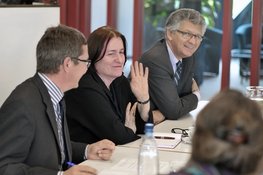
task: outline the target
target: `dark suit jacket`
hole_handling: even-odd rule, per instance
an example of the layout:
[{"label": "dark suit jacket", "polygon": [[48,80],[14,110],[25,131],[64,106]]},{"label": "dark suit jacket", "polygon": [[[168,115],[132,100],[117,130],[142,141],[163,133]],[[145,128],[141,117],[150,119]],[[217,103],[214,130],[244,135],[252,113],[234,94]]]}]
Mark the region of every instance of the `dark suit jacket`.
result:
[{"label": "dark suit jacket", "polygon": [[198,99],[196,95],[192,94],[192,80],[194,73],[194,56],[187,58],[182,58],[182,66],[183,64],[182,72],[178,87],[176,85],[174,78],[174,72],[170,61],[168,52],[165,40],[161,38],[154,46],[144,53],[139,61],[149,68],[149,89],[151,100],[151,105],[152,109],[159,109],[164,116],[168,119],[177,119],[186,114],[197,107]]},{"label": "dark suit jacket", "polygon": [[[80,79],[79,88],[68,91],[65,96],[67,107],[67,116],[70,134],[72,140],[75,141],[91,143],[103,139],[108,139],[112,141],[116,144],[124,144],[135,140],[139,138],[132,130],[124,125],[125,121],[125,112],[127,104],[130,102],[134,103],[136,100],[131,90],[129,82],[126,77],[122,76],[114,80],[111,84],[109,90],[101,79],[97,74],[93,67],[90,67],[86,74]],[[141,118],[137,110],[136,115],[136,124],[138,133],[143,133],[144,126],[145,122]]]},{"label": "dark suit jacket", "polygon": [[[55,115],[50,97],[48,92],[40,77],[36,74],[35,76],[27,80],[18,86],[16,88],[6,100],[0,109],[0,175],[56,175],[61,166],[61,155],[59,145],[57,127]],[[74,143],[71,144],[68,131],[66,120],[64,120],[63,124],[65,136],[64,137],[69,162],[72,160],[72,153],[73,155],[73,161],[79,162],[83,159],[83,155],[86,144]]]}]

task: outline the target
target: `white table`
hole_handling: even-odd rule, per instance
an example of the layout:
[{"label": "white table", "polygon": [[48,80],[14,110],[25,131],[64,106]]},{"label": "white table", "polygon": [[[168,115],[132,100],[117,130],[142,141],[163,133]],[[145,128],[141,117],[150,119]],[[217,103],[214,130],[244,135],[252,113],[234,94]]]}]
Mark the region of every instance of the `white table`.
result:
[{"label": "white table", "polygon": [[[171,133],[171,129],[174,128],[179,128],[186,129],[193,125],[194,124],[194,120],[192,116],[190,115],[188,115],[178,120],[166,120],[160,123],[154,127],[154,132],[158,132]],[[191,153],[191,145],[186,143],[181,142],[173,149],[158,148],[160,150],[172,152],[178,152],[187,153]],[[142,141],[142,138],[137,140],[123,145],[118,145],[121,147],[139,148],[140,145]]]},{"label": "white table", "polygon": [[[138,153],[139,149],[137,148],[125,147],[120,146],[116,146],[116,149],[112,157],[109,161],[93,160],[87,160],[81,163],[82,164],[91,166],[95,168],[99,171],[99,175],[136,175],[137,171],[137,165]],[[162,174],[166,174],[170,172],[171,168],[171,165],[174,170],[178,170],[179,168],[183,167],[188,160],[191,154],[187,153],[173,152],[159,150],[160,172]]]},{"label": "white table", "polygon": [[[137,164],[136,162],[138,158],[139,147],[142,141],[142,138],[127,144],[116,146],[116,150],[114,152],[112,157],[109,161],[93,160],[85,160],[82,164],[91,166],[95,168],[99,171],[99,175],[137,175]],[[162,174],[167,174],[171,169],[176,170],[185,165],[185,164],[189,159],[191,155],[191,145],[181,142],[174,149],[170,149],[158,148],[159,152],[160,172]],[[207,101],[201,101],[198,105],[197,109],[193,111],[189,114],[184,117],[177,120],[166,120],[159,124],[154,127],[154,132],[161,132],[170,133],[172,128],[179,128],[186,129],[194,125],[196,115],[207,103]]]},{"label": "white table", "polygon": [[[91,166],[95,168],[99,171],[99,175],[137,175],[137,161],[138,157],[139,147],[142,141],[142,138],[127,144],[116,146],[116,150],[114,152],[112,157],[109,161],[93,160],[85,160],[82,164]],[[191,145],[181,142],[173,149],[158,148],[159,155],[160,169],[160,174],[168,174],[172,170],[177,170],[185,165],[191,155]],[[190,126],[192,126],[194,121],[192,115],[188,115],[178,120],[166,120],[159,124],[154,127],[154,132],[166,132],[170,133],[172,128],[176,127],[183,128],[187,128]]]}]

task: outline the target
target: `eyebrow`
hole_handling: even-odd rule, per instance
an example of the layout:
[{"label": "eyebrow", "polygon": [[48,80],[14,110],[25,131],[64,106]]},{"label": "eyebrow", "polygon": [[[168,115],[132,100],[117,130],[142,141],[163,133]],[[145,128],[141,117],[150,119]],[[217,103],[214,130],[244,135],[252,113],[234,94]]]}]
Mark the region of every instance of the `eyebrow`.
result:
[{"label": "eyebrow", "polygon": [[[118,52],[118,50],[113,50],[115,49],[111,50],[107,50],[106,52]],[[124,48],[123,48],[121,49],[120,50],[120,51],[124,51]]]}]

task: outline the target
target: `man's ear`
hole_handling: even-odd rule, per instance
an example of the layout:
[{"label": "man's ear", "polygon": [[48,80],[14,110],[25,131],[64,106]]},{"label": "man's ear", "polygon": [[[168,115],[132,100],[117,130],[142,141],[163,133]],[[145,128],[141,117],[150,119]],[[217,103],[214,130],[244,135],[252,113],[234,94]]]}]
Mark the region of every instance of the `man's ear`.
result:
[{"label": "man's ear", "polygon": [[71,67],[73,63],[70,57],[66,57],[63,62],[62,66],[64,71],[68,72],[69,68]]},{"label": "man's ear", "polygon": [[166,35],[167,35],[167,39],[170,41],[171,41],[173,37],[172,38],[173,32],[169,30],[167,30]]}]

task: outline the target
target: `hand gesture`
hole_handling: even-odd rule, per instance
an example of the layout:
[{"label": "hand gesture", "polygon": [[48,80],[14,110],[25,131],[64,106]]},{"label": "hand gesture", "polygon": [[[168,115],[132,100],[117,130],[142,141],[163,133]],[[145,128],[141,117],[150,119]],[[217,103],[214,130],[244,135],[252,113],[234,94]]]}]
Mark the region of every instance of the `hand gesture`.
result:
[{"label": "hand gesture", "polygon": [[138,61],[135,61],[134,64],[131,65],[131,81],[130,86],[131,84],[131,89],[138,101],[145,101],[149,99],[148,84],[148,77],[149,71],[147,67],[146,67],[144,72],[143,64],[142,63],[138,63]]},{"label": "hand gesture", "polygon": [[88,159],[99,160],[99,159],[104,160],[108,160],[110,159],[115,148],[115,144],[111,141],[106,139],[99,141],[95,143],[88,145],[87,154],[86,154]]},{"label": "hand gesture", "polygon": [[133,130],[135,134],[136,130],[135,117],[135,116],[137,104],[136,102],[131,108],[131,103],[129,102],[126,108],[126,115],[125,122],[125,126]]}]

